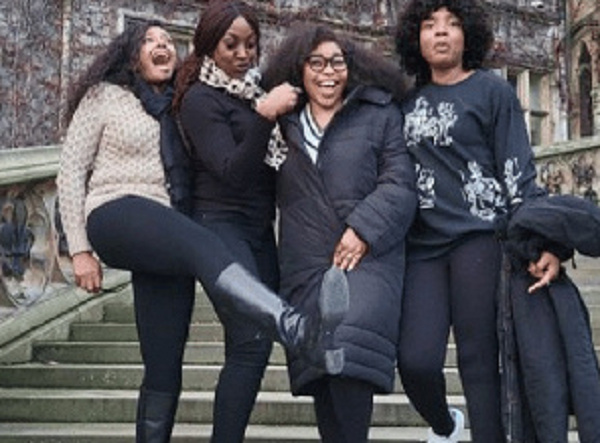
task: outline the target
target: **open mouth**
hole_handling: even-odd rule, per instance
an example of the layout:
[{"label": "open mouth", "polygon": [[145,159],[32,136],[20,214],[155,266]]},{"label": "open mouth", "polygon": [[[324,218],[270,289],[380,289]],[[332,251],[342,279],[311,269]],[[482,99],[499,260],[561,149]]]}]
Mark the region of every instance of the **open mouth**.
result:
[{"label": "open mouth", "polygon": [[326,88],[331,89],[335,88],[338,84],[338,82],[332,80],[328,80],[326,81],[318,82],[318,86],[321,88]]},{"label": "open mouth", "polygon": [[167,51],[159,50],[161,51],[153,51],[151,59],[154,65],[158,65],[159,66],[168,64],[171,60],[171,54]]}]

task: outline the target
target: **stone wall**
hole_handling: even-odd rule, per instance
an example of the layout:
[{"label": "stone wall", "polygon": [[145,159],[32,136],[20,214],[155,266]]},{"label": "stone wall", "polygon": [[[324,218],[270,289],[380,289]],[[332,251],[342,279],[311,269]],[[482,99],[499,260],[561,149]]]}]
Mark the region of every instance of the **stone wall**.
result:
[{"label": "stone wall", "polygon": [[62,50],[60,35],[60,27],[62,10],[60,1],[44,0],[13,0],[0,2],[0,148],[11,148],[36,144],[48,144],[56,141],[56,132],[58,125],[59,94],[61,87],[61,71],[60,63]]},{"label": "stone wall", "polygon": [[512,1],[500,2],[494,2],[493,6],[495,22],[495,57],[499,59],[505,64],[534,70],[540,72],[551,71],[557,68],[557,52],[563,32],[561,22],[562,18],[558,6],[551,6],[550,2],[546,0],[547,6],[541,10],[530,8],[518,8]]},{"label": "stone wall", "polygon": [[536,153],[536,162],[538,173],[538,180],[541,185],[547,188],[551,194],[571,194],[580,196],[591,200],[598,204],[600,193],[600,136],[584,138],[580,140],[561,143],[545,148],[539,148]]},{"label": "stone wall", "polygon": [[[182,38],[188,38],[206,1],[190,0],[149,1],[145,0],[97,0],[93,2],[78,0],[12,0],[0,3],[0,149],[58,143],[63,132],[61,114],[70,83],[91,61],[96,54],[115,36],[123,30],[125,21],[132,18],[161,20],[180,33]],[[384,30],[377,31],[373,25],[382,26],[388,23],[395,10],[389,1],[272,1],[256,0],[256,4],[265,27],[265,54],[278,41],[288,24],[299,17],[304,20],[327,20],[339,28],[347,29],[364,40],[376,41]]]},{"label": "stone wall", "polygon": [[[0,2],[0,150],[22,147],[59,143],[63,132],[61,117],[68,88],[73,80],[111,39],[123,30],[125,21],[132,18],[152,18],[161,20],[177,31],[183,40],[190,37],[200,11],[206,6],[206,0],[22,0],[11,0]],[[381,52],[391,54],[393,47],[391,35],[398,9],[406,0],[249,0],[258,8],[263,26],[263,53],[268,54],[270,48],[277,43],[291,22],[297,20],[324,22],[347,32]],[[558,17],[556,7],[547,2],[548,6],[542,13],[517,8],[518,0],[487,0],[495,9],[497,43],[496,54],[498,63],[520,64],[527,67],[533,65],[546,70],[553,69],[556,62],[553,49]]]}]

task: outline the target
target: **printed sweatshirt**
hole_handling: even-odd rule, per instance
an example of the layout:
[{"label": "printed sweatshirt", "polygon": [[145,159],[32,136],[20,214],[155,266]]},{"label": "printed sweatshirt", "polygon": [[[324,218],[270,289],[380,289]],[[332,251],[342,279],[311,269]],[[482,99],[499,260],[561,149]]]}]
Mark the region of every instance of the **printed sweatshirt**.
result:
[{"label": "printed sweatshirt", "polygon": [[536,171],[523,112],[517,97],[511,85],[491,71],[477,70],[468,78],[454,85],[429,84],[415,91],[403,104],[405,140],[416,168],[419,205],[417,217],[409,235],[409,258],[421,259],[439,257],[469,235],[494,231],[496,218],[507,213],[524,199],[541,192],[535,183]]}]

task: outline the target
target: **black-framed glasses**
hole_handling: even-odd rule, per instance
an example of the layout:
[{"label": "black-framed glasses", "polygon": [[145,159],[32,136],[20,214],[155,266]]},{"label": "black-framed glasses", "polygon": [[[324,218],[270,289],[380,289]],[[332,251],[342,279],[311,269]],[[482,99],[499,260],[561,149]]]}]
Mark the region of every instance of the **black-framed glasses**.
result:
[{"label": "black-framed glasses", "polygon": [[310,69],[317,73],[324,71],[328,64],[336,72],[341,72],[347,70],[347,63],[343,55],[334,55],[333,57],[327,58],[321,55],[311,55],[306,58],[306,62]]}]

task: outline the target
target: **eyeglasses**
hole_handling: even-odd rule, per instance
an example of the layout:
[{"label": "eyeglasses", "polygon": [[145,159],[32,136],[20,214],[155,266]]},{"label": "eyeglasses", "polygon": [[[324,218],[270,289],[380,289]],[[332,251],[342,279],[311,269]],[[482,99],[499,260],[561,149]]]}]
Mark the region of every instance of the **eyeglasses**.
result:
[{"label": "eyeglasses", "polygon": [[328,64],[336,72],[341,72],[347,70],[347,64],[345,59],[343,55],[336,55],[330,58],[326,58],[320,55],[311,55],[307,57],[306,62],[311,70],[317,73],[324,71]]}]

